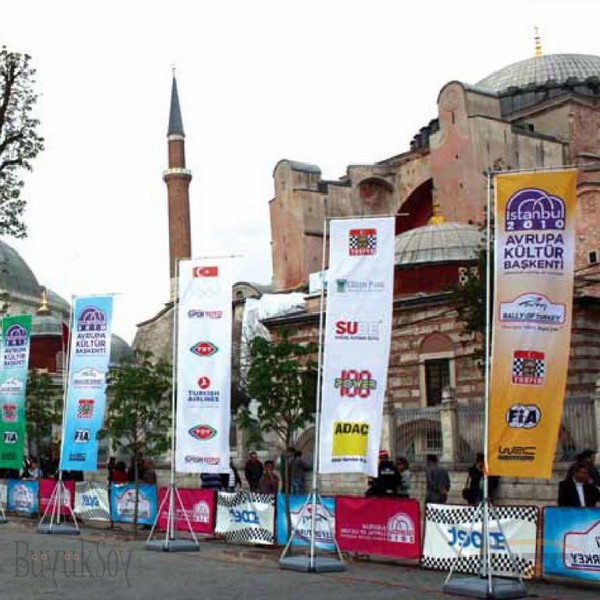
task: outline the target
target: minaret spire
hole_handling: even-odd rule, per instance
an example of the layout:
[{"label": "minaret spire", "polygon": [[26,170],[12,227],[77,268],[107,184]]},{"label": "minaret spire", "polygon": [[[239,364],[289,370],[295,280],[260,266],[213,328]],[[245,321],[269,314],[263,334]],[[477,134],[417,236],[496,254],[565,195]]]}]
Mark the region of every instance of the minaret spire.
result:
[{"label": "minaret spire", "polygon": [[539,33],[538,27],[536,26],[534,27],[535,37],[534,36],[535,44],[535,57],[540,57],[542,56],[542,52],[541,39]]},{"label": "minaret spire", "polygon": [[169,238],[171,290],[171,298],[174,298],[175,291],[174,286],[177,259],[191,258],[191,243],[189,193],[189,185],[193,175],[190,170],[186,168],[185,155],[185,137],[180,107],[175,68],[173,67],[169,121],[167,136],[168,142],[168,168],[163,174],[163,178],[167,186],[169,219]]}]

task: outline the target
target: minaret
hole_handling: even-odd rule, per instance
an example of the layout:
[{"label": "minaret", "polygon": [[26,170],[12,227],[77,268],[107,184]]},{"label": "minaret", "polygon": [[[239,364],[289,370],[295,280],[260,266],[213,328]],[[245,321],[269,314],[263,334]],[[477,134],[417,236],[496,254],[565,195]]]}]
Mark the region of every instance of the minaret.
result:
[{"label": "minaret", "polygon": [[191,171],[186,168],[185,157],[185,137],[184,133],[174,68],[173,74],[169,120],[167,137],[168,141],[168,168],[163,174],[163,178],[167,186],[168,196],[169,226],[169,253],[171,288],[171,299],[175,296],[174,284],[176,275],[176,260],[191,257],[191,244],[189,194],[189,185],[192,178]]}]

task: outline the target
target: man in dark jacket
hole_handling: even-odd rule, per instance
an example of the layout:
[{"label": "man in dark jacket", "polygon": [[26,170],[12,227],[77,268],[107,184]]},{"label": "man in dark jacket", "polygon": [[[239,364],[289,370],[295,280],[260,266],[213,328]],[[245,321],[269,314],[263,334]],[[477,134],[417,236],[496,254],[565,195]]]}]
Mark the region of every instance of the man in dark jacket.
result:
[{"label": "man in dark jacket", "polygon": [[438,464],[438,460],[436,455],[431,454],[426,456],[426,503],[446,503],[451,484],[449,475],[447,470]]},{"label": "man in dark jacket", "polygon": [[600,499],[600,493],[598,489],[594,484],[589,482],[590,478],[589,467],[586,463],[579,463],[571,469],[572,474],[559,483],[558,505],[564,507],[594,507]]},{"label": "man in dark jacket", "polygon": [[371,483],[369,488],[366,493],[366,496],[381,496],[396,495],[396,491],[400,481],[400,474],[395,464],[390,459],[387,451],[381,450],[379,453],[378,476]]},{"label": "man in dark jacket", "polygon": [[258,490],[260,480],[263,473],[263,465],[258,459],[257,452],[250,452],[248,461],[246,462],[244,471],[245,473],[245,477],[249,485],[250,491],[257,492]]}]

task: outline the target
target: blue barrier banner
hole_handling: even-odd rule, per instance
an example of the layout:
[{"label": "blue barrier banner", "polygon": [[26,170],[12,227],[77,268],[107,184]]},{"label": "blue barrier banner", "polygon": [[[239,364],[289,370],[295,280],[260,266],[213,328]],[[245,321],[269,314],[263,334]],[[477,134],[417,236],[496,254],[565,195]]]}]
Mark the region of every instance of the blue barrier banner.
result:
[{"label": "blue barrier banner", "polygon": [[[110,496],[111,504],[111,520],[114,522],[126,522],[131,523],[134,521],[135,499],[136,492],[134,483],[126,484],[111,484]],[[138,512],[138,523],[152,525],[156,517],[157,511],[157,492],[155,484],[139,484]]]},{"label": "blue barrier banner", "polygon": [[544,509],[543,517],[543,574],[573,578],[600,581],[600,508],[565,508],[551,507]]},{"label": "blue barrier banner", "polygon": [[[335,531],[335,498],[322,498],[322,505],[317,503],[317,511],[315,535],[316,539],[316,548],[327,551],[335,551],[335,546],[332,535]],[[277,543],[284,546],[289,538],[285,508],[285,494],[277,494]],[[310,545],[311,523],[311,513],[312,507],[308,506],[296,531],[292,545],[297,546],[303,546]],[[290,495],[290,508],[292,528],[298,523],[301,510],[308,497],[303,495]]]},{"label": "blue barrier banner", "polygon": [[70,340],[69,371],[60,460],[60,470],[96,471],[98,448],[97,434],[103,423],[106,398],[106,376],[109,364],[111,337],[112,308],[113,300],[112,296],[93,296],[89,297],[77,297],[74,302],[73,317]]},{"label": "blue barrier banner", "polygon": [[36,480],[7,480],[7,508],[8,512],[18,512],[33,515],[38,513],[38,500],[39,482]]}]

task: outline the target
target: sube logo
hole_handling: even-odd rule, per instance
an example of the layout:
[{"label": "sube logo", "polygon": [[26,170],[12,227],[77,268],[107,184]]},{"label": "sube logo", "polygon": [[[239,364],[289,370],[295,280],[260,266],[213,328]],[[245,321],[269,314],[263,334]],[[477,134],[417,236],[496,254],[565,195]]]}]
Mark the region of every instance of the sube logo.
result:
[{"label": "sube logo", "polygon": [[335,335],[336,339],[359,340],[371,340],[378,341],[380,337],[380,331],[381,323],[376,321],[372,322],[352,321],[335,321]]},{"label": "sube logo", "polygon": [[189,430],[189,434],[194,438],[201,441],[206,441],[214,438],[217,434],[217,430],[211,426],[206,424],[201,424],[194,427]]},{"label": "sube logo", "polygon": [[193,345],[190,349],[190,351],[198,356],[202,357],[206,357],[214,355],[218,351],[218,347],[211,342],[207,341],[202,341]]},{"label": "sube logo", "polygon": [[204,277],[218,277],[218,266],[198,266],[193,268],[193,278]]}]

